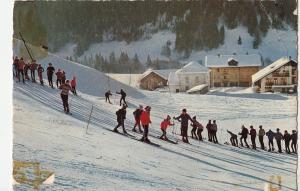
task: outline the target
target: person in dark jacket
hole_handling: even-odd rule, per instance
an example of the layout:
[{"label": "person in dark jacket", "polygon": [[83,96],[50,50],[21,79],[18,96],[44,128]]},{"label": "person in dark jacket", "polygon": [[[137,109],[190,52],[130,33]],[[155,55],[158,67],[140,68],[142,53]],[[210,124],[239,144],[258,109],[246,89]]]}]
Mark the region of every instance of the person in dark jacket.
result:
[{"label": "person in dark jacket", "polygon": [[233,133],[232,132],[227,130],[227,132],[230,134],[231,138],[230,136],[230,141],[233,147],[234,146],[238,147],[238,142],[237,135]]},{"label": "person in dark jacket", "polygon": [[123,103],[127,105],[126,100],[125,102],[126,94],[123,90],[122,88],[120,91],[121,92],[116,92],[116,93],[121,95],[120,102],[120,107],[122,103],[123,100]]},{"label": "person in dark jacket", "polygon": [[249,132],[247,128],[243,125],[242,126],[242,131],[238,134],[241,135],[240,140],[241,145],[243,148],[243,144],[242,140],[244,140],[244,142],[247,148],[249,148],[249,146],[247,142],[247,137]]},{"label": "person in dark jacket", "polygon": [[281,142],[283,138],[282,132],[281,134],[279,127],[278,129],[277,127],[277,131],[274,135],[274,137],[277,143],[278,151],[280,153],[282,153]]},{"label": "person in dark jacket", "polygon": [[266,134],[267,138],[268,136],[269,143],[268,141],[269,149],[268,151],[271,152],[269,151],[274,151],[275,150],[274,147],[273,138],[274,140],[274,132],[270,129]]},{"label": "person in dark jacket", "polygon": [[212,138],[211,131],[212,127],[211,120],[209,120],[207,126],[206,124],[206,128],[208,133],[208,141],[212,142]]},{"label": "person in dark jacket", "polygon": [[64,112],[68,114],[70,111],[68,101],[68,96],[69,92],[71,89],[70,85],[69,84],[69,80],[67,80],[66,83],[63,84],[58,88],[62,90],[61,93],[61,98],[63,103],[64,111]]},{"label": "person in dark jacket", "polygon": [[52,65],[52,63],[49,63],[47,69],[47,74],[48,82],[50,87],[54,88],[53,85],[53,75],[55,71],[55,69]]},{"label": "person in dark jacket", "polygon": [[217,132],[217,127],[216,120],[213,120],[213,123],[211,127],[211,132],[212,140],[214,143],[218,143],[217,134],[216,136]]},{"label": "person in dark jacket", "polygon": [[42,86],[43,84],[44,86],[42,74],[44,72],[44,68],[40,65],[42,64],[39,64],[37,69],[38,73],[39,80]]},{"label": "person in dark jacket", "polygon": [[198,124],[194,123],[195,120],[196,122],[196,116],[193,116],[192,120],[193,118],[193,121],[191,124],[192,128],[191,132],[192,138],[198,139],[197,134],[196,136],[197,125]]},{"label": "person in dark jacket", "polygon": [[30,66],[31,76],[31,78],[32,82],[36,83],[35,76],[35,70],[37,70],[38,64],[37,66],[36,60],[33,60]]},{"label": "person in dark jacket", "polygon": [[183,109],[181,114],[180,116],[173,118],[179,121],[180,123],[181,121],[181,127],[182,137],[182,141],[186,143],[189,143],[188,138],[187,131],[188,133],[188,121],[190,120],[192,123],[193,121],[189,114],[187,114],[187,110],[185,109]]},{"label": "person in dark jacket", "polygon": [[191,124],[191,125],[194,129],[195,127],[197,131],[197,137],[195,134],[196,139],[198,138],[199,141],[203,141],[202,134],[203,129],[203,125],[199,122],[197,120],[195,115],[192,119],[193,121]]},{"label": "person in dark jacket", "polygon": [[141,128],[141,120],[140,122],[141,115],[143,111],[143,106],[141,105],[140,104],[139,108],[136,109],[133,113],[135,121],[134,127],[133,127],[132,131],[136,132],[136,126],[138,126],[139,130],[140,133],[144,133],[143,132]]},{"label": "person in dark jacket", "polygon": [[105,99],[106,103],[107,101],[111,104],[112,104],[110,100],[110,96],[112,95],[110,90],[108,90],[105,94]]},{"label": "person in dark jacket", "polygon": [[259,128],[259,132],[258,133],[260,145],[261,145],[261,149],[264,150],[265,148],[264,143],[264,139],[265,131],[262,127],[262,125],[260,125]]},{"label": "person in dark jacket", "polygon": [[252,145],[252,149],[256,149],[256,134],[257,134],[255,129],[254,129],[252,125],[250,127],[250,134],[249,132],[251,139]]},{"label": "person in dark jacket", "polygon": [[284,131],[283,139],[285,142],[285,147],[286,153],[290,154],[291,152],[290,151],[290,147],[289,147],[291,139],[291,135],[289,134],[287,130]]},{"label": "person in dark jacket", "polygon": [[126,130],[125,129],[124,124],[126,117],[126,109],[127,107],[124,103],[121,109],[120,109],[116,112],[117,118],[117,123],[118,123],[116,127],[115,127],[113,131],[116,132],[118,132],[117,128],[118,130],[118,126],[119,127],[121,126],[123,130],[123,133],[126,134],[127,134]]},{"label": "person in dark jacket", "polygon": [[292,130],[291,138],[292,142],[291,145],[292,151],[293,153],[297,153],[297,131],[296,130]]}]

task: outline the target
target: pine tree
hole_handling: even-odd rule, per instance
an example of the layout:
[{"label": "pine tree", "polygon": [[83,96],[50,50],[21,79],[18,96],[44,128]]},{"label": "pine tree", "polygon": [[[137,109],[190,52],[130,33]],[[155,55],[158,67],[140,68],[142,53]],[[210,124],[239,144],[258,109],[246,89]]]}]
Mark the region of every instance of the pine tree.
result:
[{"label": "pine tree", "polygon": [[220,43],[223,44],[224,44],[225,34],[224,24],[220,29],[220,34],[219,35],[220,39]]},{"label": "pine tree", "polygon": [[148,54],[146,63],[146,67],[151,68],[152,66],[152,62],[149,54]]},{"label": "pine tree", "polygon": [[242,44],[242,40],[240,36],[239,35],[238,41],[238,45],[241,45]]}]

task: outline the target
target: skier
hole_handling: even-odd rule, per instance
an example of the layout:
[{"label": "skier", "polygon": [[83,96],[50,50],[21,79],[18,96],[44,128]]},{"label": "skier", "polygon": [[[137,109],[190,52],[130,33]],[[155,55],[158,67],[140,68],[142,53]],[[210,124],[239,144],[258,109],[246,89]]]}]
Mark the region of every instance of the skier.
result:
[{"label": "skier", "polygon": [[164,140],[168,140],[167,136],[166,135],[166,131],[168,127],[168,126],[172,126],[175,124],[170,122],[171,118],[168,114],[166,118],[166,119],[163,120],[160,125],[161,129],[163,134],[161,135],[160,139]]},{"label": "skier", "polygon": [[247,137],[249,132],[247,128],[243,125],[242,126],[242,132],[239,133],[240,136],[241,134],[240,141],[242,148],[243,146],[242,140],[244,140],[244,142],[248,149],[249,147],[249,146],[247,142]]},{"label": "skier", "polygon": [[112,103],[110,101],[109,95],[110,97],[112,95],[110,90],[108,90],[105,94],[105,99],[106,103],[108,101],[111,105]]},{"label": "skier", "polygon": [[67,80],[66,83],[63,84],[58,88],[62,90],[61,93],[61,98],[63,103],[64,111],[64,112],[68,114],[69,112],[68,96],[69,92],[71,89],[70,85],[69,84],[69,80]]},{"label": "skier", "polygon": [[201,134],[203,130],[203,128],[202,124],[197,121],[196,116],[195,116],[191,119],[193,120],[191,124],[192,127],[197,129],[197,137],[195,134],[196,138],[197,139],[200,141],[203,141],[202,136],[202,134]]},{"label": "skier", "polygon": [[141,122],[144,129],[144,133],[142,139],[141,137],[141,141],[148,143],[150,143],[150,140],[148,138],[148,132],[149,124],[151,123],[150,114],[151,108],[150,106],[146,106],[144,111],[142,112],[141,117]]},{"label": "skier", "polygon": [[291,145],[292,151],[293,153],[297,153],[297,131],[296,130],[292,130],[291,138],[292,142]]},{"label": "skier", "polygon": [[25,62],[24,71],[25,79],[28,80],[30,79],[28,75],[28,71],[30,68],[30,64],[29,61],[27,65]]},{"label": "skier", "polygon": [[230,140],[230,141],[233,147],[234,146],[238,147],[238,142],[237,135],[233,133],[232,132],[227,130],[227,132],[231,135]]},{"label": "skier", "polygon": [[133,113],[135,120],[135,124],[132,130],[132,131],[136,132],[136,126],[138,126],[140,134],[141,133],[143,133],[143,131],[142,131],[140,122],[142,111],[143,113],[143,106],[141,105],[140,104],[139,108],[136,109]]},{"label": "skier", "polygon": [[65,71],[62,71],[62,74],[61,79],[62,83],[65,83],[66,79],[66,75]]},{"label": "skier", "polygon": [[25,83],[24,74],[25,61],[24,63],[22,56],[21,58],[18,62],[18,77],[19,83],[21,79],[21,75],[22,75],[22,79],[23,83]]},{"label": "skier", "polygon": [[62,73],[60,69],[58,69],[58,70],[55,74],[57,78],[56,83],[57,87],[61,86],[62,82]]},{"label": "skier", "polygon": [[276,142],[277,142],[278,150],[279,153],[282,153],[281,144],[281,140],[282,142],[283,137],[282,133],[281,133],[279,128],[277,128],[277,131],[274,135]]},{"label": "skier", "polygon": [[264,140],[262,139],[264,139],[265,131],[262,127],[262,125],[260,125],[259,128],[258,137],[259,135],[259,140],[261,147],[262,150],[266,149],[265,148],[264,144]]},{"label": "skier", "polygon": [[256,151],[256,134],[257,134],[255,129],[254,129],[252,125],[250,127],[250,134],[249,132],[251,139],[252,145],[252,149],[255,149]]},{"label": "skier", "polygon": [[117,94],[121,94],[120,103],[120,107],[123,99],[123,103],[127,105],[126,100],[125,102],[126,94],[123,90],[122,88],[120,91],[121,92],[116,92]]},{"label": "skier", "polygon": [[193,118],[193,120],[191,124],[189,124],[193,127],[192,128],[191,132],[192,138],[198,139],[197,135],[196,134],[197,126],[195,120],[196,120],[196,116],[193,116],[192,120]]},{"label": "skier", "polygon": [[42,86],[44,85],[43,80],[42,73],[44,72],[44,68],[40,65],[42,64],[39,64],[37,69],[38,73],[38,75],[40,82]]},{"label": "skier", "polygon": [[55,71],[55,69],[52,65],[52,63],[49,63],[47,69],[47,75],[49,86],[52,86],[50,87],[54,88],[53,85],[53,74]]},{"label": "skier", "polygon": [[124,124],[126,117],[126,109],[127,107],[124,103],[122,107],[122,108],[117,111],[116,113],[117,117],[117,121],[118,123],[116,127],[115,127],[113,131],[116,132],[118,132],[117,128],[121,126],[123,130],[123,133],[126,134],[127,134],[126,130],[125,129]]},{"label": "skier", "polygon": [[208,133],[208,141],[212,142],[211,128],[212,127],[211,120],[209,120],[207,126],[206,124],[206,128]]},{"label": "skier", "polygon": [[76,76],[73,76],[73,79],[71,81],[71,86],[72,90],[70,91],[72,91],[73,95],[77,95],[76,88],[77,83],[76,80]]},{"label": "skier", "polygon": [[188,138],[187,131],[188,133],[188,121],[190,120],[192,123],[193,121],[189,114],[187,114],[187,110],[185,109],[183,109],[181,114],[180,116],[173,118],[179,121],[180,123],[181,121],[181,127],[182,137],[182,141],[186,143],[189,143]]},{"label": "skier", "polygon": [[30,66],[31,76],[31,78],[32,82],[36,83],[35,76],[35,70],[36,70],[38,65],[36,64],[36,60],[33,60]]},{"label": "skier", "polygon": [[289,145],[291,140],[291,136],[286,129],[284,132],[283,139],[285,142],[285,147],[286,153],[290,154],[290,150]]},{"label": "skier", "polygon": [[216,135],[217,131],[217,127],[216,120],[213,120],[213,124],[211,126],[211,132],[212,140],[214,143],[218,143],[218,140]]},{"label": "skier", "polygon": [[[271,152],[269,151],[274,151],[275,150],[274,147],[273,138],[274,140],[274,133],[270,128],[269,130],[266,134],[267,138],[268,136],[269,143],[268,141],[269,149],[268,151]],[[272,149],[271,147],[272,145]]]},{"label": "skier", "polygon": [[17,56],[14,58],[13,65],[13,70],[14,72],[13,71],[14,76],[18,78],[18,64],[19,60]]}]

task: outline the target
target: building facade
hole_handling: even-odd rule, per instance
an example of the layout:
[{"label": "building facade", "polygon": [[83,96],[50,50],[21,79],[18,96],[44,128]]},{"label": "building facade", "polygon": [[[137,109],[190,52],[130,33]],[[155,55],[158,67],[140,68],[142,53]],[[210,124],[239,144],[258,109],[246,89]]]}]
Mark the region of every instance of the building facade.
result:
[{"label": "building facade", "polygon": [[210,70],[210,87],[227,87],[236,86],[247,87],[251,86],[252,79],[252,75],[259,71],[259,70],[262,65],[261,60],[259,55],[219,55],[215,56],[206,56],[205,60],[205,64]]},{"label": "building facade", "polygon": [[174,73],[170,74],[169,79],[168,86],[169,84],[170,91],[175,92],[185,92],[194,87],[203,84],[208,84],[209,82],[209,69],[204,66],[196,62],[191,62],[186,65]]},{"label": "building facade", "polygon": [[279,59],[263,69],[258,72],[252,76],[252,86],[256,92],[280,92],[284,93],[295,92],[297,91],[297,84],[298,78],[297,73],[298,75],[297,66],[297,62],[289,58],[285,57]]},{"label": "building facade", "polygon": [[155,70],[149,69],[143,73],[139,81],[139,86],[141,89],[153,91],[154,90],[162,87],[167,86],[168,79],[170,72],[175,71],[173,70]]}]

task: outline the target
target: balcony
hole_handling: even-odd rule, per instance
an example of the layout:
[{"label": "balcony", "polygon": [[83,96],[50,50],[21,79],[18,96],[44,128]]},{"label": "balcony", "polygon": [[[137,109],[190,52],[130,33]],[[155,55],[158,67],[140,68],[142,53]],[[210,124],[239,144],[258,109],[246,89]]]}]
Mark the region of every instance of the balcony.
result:
[{"label": "balcony", "polygon": [[274,77],[289,77],[289,72],[277,73],[278,72],[274,73],[271,75]]}]

